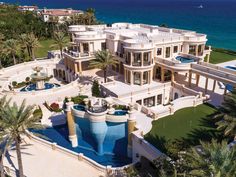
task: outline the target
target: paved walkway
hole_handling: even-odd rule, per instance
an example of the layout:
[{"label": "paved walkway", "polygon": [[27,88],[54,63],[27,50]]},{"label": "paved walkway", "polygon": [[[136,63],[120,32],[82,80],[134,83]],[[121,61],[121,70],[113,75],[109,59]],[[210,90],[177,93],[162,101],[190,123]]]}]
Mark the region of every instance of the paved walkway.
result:
[{"label": "paved walkway", "polygon": [[[26,139],[27,145],[22,148],[22,154],[24,173],[27,177],[98,177],[105,176],[105,174],[99,171],[90,165],[83,161],[76,159],[58,151],[52,150],[52,149],[41,144],[28,139]],[[16,154],[15,150],[10,150],[9,154],[12,158],[5,158],[4,165],[10,166],[14,169],[18,169],[17,162]]]}]

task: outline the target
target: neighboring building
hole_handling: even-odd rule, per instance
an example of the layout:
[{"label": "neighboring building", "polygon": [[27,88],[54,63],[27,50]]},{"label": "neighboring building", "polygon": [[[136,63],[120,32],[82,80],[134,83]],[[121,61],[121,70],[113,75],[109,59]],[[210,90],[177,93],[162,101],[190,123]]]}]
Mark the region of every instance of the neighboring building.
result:
[{"label": "neighboring building", "polygon": [[48,22],[52,20],[56,21],[57,19],[58,23],[62,23],[71,17],[71,16],[76,15],[83,14],[83,11],[79,10],[74,10],[70,8],[66,9],[48,9],[44,8],[44,9],[40,11],[40,13],[44,22]]},{"label": "neighboring building", "polygon": [[111,69],[117,73],[117,80],[111,83],[101,83],[104,96],[114,96],[128,102],[132,101],[149,107],[161,104],[167,104],[169,101],[185,95],[180,91],[175,94],[172,87],[174,81],[180,81],[181,85],[185,79],[189,78],[189,85],[191,85],[191,78],[195,77],[198,85],[200,75],[204,74],[201,70],[206,69],[201,64],[206,56],[208,63],[211,49],[206,47],[207,37],[205,34],[200,34],[193,31],[159,27],[150,25],[140,24],[120,23],[116,23],[109,27],[105,25],[87,26],[70,26],[69,31],[71,34],[71,41],[72,47],[64,50],[64,64],[59,68],[54,70],[54,74],[70,82],[79,76],[82,71],[89,70],[89,61],[94,59],[94,54],[96,51],[108,49],[120,63]]},{"label": "neighboring building", "polygon": [[18,11],[26,12],[27,11],[35,12],[39,9],[38,8],[37,6],[19,6],[18,9]]}]

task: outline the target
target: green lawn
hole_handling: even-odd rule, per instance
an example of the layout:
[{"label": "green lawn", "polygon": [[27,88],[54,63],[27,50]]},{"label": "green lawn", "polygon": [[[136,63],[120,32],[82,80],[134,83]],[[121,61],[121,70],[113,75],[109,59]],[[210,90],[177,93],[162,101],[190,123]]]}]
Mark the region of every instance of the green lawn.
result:
[{"label": "green lawn", "polygon": [[40,58],[48,56],[47,55],[49,50],[53,50],[54,49],[50,47],[53,43],[54,42],[53,39],[47,39],[45,40],[40,40],[39,43],[40,41],[40,46],[36,51],[36,58]]},{"label": "green lawn", "polygon": [[155,121],[153,121],[153,126],[151,130],[148,134],[145,135],[145,139],[154,145],[154,146],[159,147],[160,143],[160,141],[165,142],[172,141],[177,139],[193,141],[200,138],[206,138],[209,136],[209,132],[215,131],[215,126],[210,117],[210,115],[214,114],[217,110],[214,108],[205,104],[198,106],[194,108],[186,108],[178,111],[173,114],[175,115],[168,116]]},{"label": "green lawn", "polygon": [[222,49],[213,49],[212,53],[211,51],[210,59],[210,63],[211,63],[215,64],[229,61],[234,60],[236,60],[236,52]]}]

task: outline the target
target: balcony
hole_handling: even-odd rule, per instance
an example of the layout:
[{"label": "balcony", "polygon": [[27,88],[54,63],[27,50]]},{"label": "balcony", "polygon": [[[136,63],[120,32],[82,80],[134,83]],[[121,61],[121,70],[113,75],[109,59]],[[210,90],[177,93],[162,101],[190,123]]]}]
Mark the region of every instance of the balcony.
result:
[{"label": "balcony", "polygon": [[83,52],[83,53],[76,51],[70,50],[66,50],[66,48],[63,52],[64,56],[74,59],[78,59],[82,58],[81,59],[85,58],[89,58],[94,56],[94,52]]}]

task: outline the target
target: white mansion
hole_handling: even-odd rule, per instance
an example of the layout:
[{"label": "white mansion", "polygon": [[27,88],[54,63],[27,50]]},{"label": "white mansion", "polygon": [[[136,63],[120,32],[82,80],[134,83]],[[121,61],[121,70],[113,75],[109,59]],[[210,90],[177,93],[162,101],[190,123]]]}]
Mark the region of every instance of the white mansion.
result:
[{"label": "white mansion", "polygon": [[[116,72],[116,76],[107,83],[101,83],[104,96],[113,96],[119,98],[127,102],[136,102],[142,105],[150,107],[161,104],[166,104],[170,101],[182,96],[191,95],[188,91],[180,93],[179,88],[183,86],[185,80],[188,79],[189,83],[184,85],[191,86],[192,78],[196,79],[196,86],[199,82],[200,74],[209,78],[220,81],[224,83],[233,83],[220,76],[226,72],[222,67],[218,74],[211,73],[209,69],[206,71],[208,67],[212,68],[212,64],[208,64],[211,48],[206,46],[207,38],[205,34],[200,34],[192,31],[168,28],[143,24],[120,23],[116,23],[109,26],[104,25],[88,26],[70,26],[69,31],[71,34],[71,47],[64,49],[64,61],[54,71],[54,75],[62,78],[68,82],[70,82],[81,76],[84,71],[89,70],[89,61],[94,59],[94,52],[101,50],[109,50],[119,62],[116,67],[112,67],[112,71]],[[173,89],[178,87],[176,94]],[[206,92],[208,82],[206,85]]]}]

